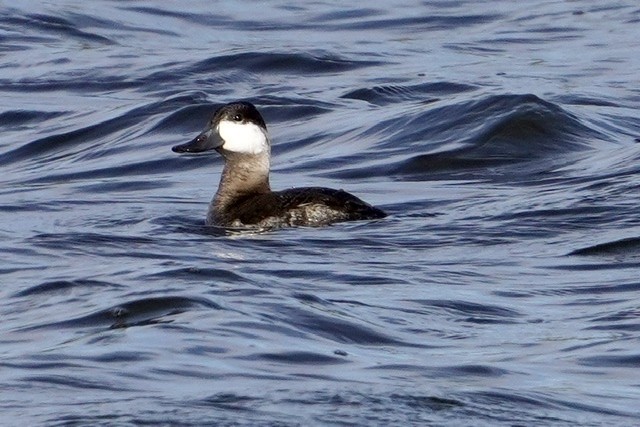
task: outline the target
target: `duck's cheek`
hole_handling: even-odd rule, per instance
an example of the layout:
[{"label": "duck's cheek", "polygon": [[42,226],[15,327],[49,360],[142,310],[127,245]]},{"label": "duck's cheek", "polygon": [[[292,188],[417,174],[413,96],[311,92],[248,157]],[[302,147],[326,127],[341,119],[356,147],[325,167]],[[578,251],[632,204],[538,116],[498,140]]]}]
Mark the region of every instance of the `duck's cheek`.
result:
[{"label": "duck's cheek", "polygon": [[258,154],[268,150],[269,145],[267,136],[264,130],[252,123],[237,123],[228,121],[224,121],[219,124],[218,129],[219,135],[224,141],[223,148],[228,151],[249,154]]}]

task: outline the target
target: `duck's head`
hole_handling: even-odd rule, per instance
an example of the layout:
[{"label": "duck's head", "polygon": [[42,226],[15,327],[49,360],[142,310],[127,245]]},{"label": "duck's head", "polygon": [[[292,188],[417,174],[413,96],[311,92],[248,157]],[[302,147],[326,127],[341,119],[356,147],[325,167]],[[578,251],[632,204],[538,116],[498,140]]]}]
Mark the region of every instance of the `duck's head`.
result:
[{"label": "duck's head", "polygon": [[262,117],[254,105],[248,102],[234,102],[223,106],[216,111],[203,132],[190,142],[172,147],[173,151],[179,153],[196,153],[216,149],[224,155],[234,153],[252,155],[269,154],[270,146],[266,125]]}]

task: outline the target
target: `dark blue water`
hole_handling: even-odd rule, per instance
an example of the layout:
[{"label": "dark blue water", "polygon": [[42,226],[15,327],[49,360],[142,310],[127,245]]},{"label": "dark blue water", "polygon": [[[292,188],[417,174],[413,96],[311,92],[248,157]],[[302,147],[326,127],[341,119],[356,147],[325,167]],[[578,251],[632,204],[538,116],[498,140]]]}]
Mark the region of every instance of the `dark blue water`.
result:
[{"label": "dark blue water", "polygon": [[[0,408],[4,425],[579,425],[586,426],[637,425],[640,421],[640,218],[638,209],[640,161],[639,6],[633,1],[378,2],[360,6],[351,3],[98,1],[68,2],[23,1],[3,6],[0,18],[0,320]],[[207,207],[217,185],[222,163],[217,155],[178,156],[169,149],[194,137],[218,105],[238,99],[252,100],[264,114],[273,140],[273,188],[314,185],[344,188],[390,213],[385,220],[237,235],[203,226]]]}]

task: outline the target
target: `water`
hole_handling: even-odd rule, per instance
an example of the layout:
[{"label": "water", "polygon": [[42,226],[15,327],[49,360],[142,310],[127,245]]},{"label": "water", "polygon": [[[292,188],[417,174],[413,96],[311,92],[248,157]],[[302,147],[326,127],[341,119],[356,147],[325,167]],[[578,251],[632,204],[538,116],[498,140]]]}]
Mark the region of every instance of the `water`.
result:
[{"label": "water", "polygon": [[[637,175],[640,170],[639,9],[635,1],[617,1],[375,2],[362,7],[344,3],[99,1],[66,1],[56,2],[23,1],[2,7],[0,22],[0,201],[1,300],[0,305],[0,405],[3,425],[636,425],[640,418],[639,304],[640,228]],[[169,149],[194,137],[220,103],[248,98],[262,110],[274,141],[272,187],[316,185],[344,188],[390,213],[383,221],[341,224],[319,229],[285,229],[262,234],[232,235],[203,225],[207,206],[217,184],[222,162],[216,155],[178,156]]]}]

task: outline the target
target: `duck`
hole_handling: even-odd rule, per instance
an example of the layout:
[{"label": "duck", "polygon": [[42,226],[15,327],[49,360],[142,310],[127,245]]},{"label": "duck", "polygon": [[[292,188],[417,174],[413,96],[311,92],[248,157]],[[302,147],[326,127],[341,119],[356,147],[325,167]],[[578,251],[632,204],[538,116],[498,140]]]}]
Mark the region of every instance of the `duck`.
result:
[{"label": "duck", "polygon": [[178,153],[197,153],[215,150],[224,158],[224,165],[217,191],[210,203],[206,219],[207,225],[229,228],[259,228],[264,229],[301,226],[316,227],[347,221],[377,220],[386,217],[386,212],[341,189],[318,187],[301,187],[275,191],[271,190],[269,179],[271,160],[271,143],[266,124],[258,109],[250,102],[241,101],[226,104],[217,109],[204,130],[190,142],[172,147],[172,151]]}]

